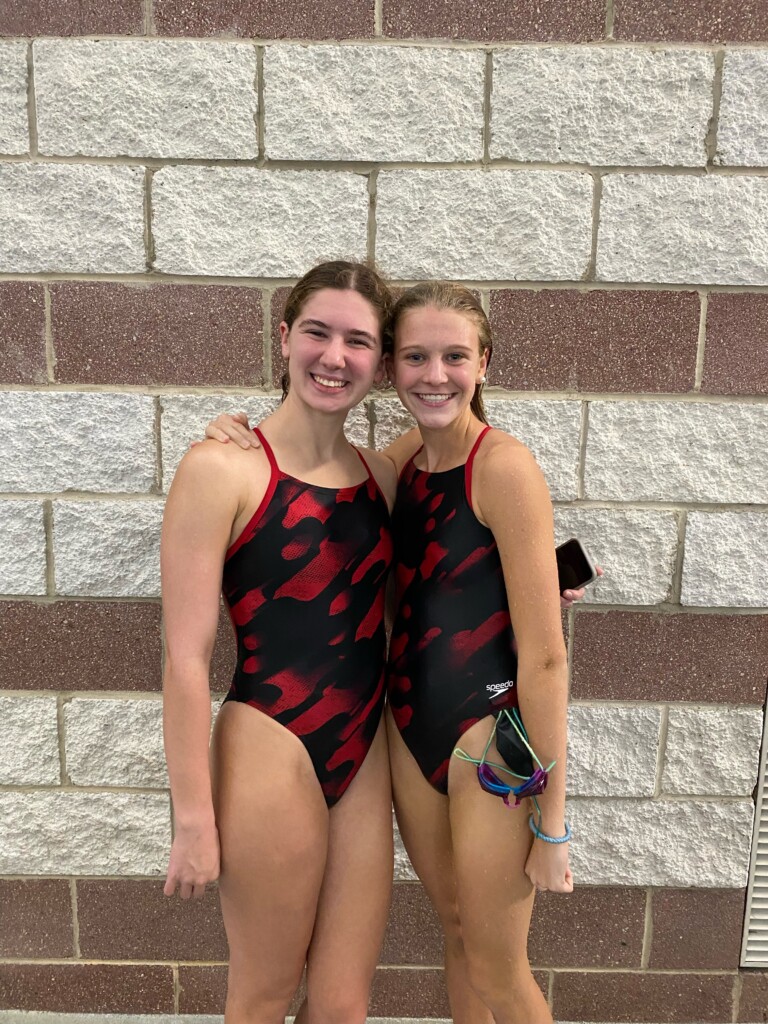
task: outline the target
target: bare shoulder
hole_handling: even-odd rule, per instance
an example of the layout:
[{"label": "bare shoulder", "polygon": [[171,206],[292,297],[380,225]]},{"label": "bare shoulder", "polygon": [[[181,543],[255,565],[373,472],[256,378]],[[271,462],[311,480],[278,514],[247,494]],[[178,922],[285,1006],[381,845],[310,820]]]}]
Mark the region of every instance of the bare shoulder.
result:
[{"label": "bare shoulder", "polygon": [[499,430],[495,430],[487,436],[478,450],[473,473],[473,497],[484,518],[494,518],[502,508],[508,508],[511,500],[519,510],[522,505],[530,503],[541,508],[551,504],[547,485],[543,474],[530,449],[518,439]]},{"label": "bare shoulder", "polygon": [[361,452],[389,506],[390,510],[393,506],[397,487],[397,473],[391,459],[382,452],[369,449],[362,449]]},{"label": "bare shoulder", "polygon": [[395,467],[397,477],[407,462],[422,445],[422,439],[419,430],[414,428],[402,435],[393,442],[384,450],[384,454],[388,457]]},{"label": "bare shoulder", "polygon": [[266,455],[259,449],[245,450],[234,444],[225,445],[216,441],[206,440],[190,449],[183,457],[177,468],[171,489],[171,495],[180,491],[197,493],[200,497],[213,498],[233,497],[239,502],[246,488],[243,483],[251,480],[258,481],[261,476],[268,480],[269,471]]}]

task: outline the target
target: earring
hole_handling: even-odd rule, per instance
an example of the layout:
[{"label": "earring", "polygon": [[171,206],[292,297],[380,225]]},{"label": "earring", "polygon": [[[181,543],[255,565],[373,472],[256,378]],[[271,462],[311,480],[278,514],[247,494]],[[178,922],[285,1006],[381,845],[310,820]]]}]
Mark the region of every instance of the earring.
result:
[{"label": "earring", "polygon": [[484,374],[480,379],[478,383],[483,384],[487,383],[487,378]]}]

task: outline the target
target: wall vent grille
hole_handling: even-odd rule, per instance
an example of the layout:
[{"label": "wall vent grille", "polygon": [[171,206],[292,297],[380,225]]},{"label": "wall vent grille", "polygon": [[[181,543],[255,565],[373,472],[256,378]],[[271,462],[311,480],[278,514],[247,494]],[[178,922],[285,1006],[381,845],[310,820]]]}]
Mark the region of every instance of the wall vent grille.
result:
[{"label": "wall vent grille", "polygon": [[763,739],[757,790],[755,822],[750,867],[741,965],[745,967],[768,967],[768,714],[764,722]]}]

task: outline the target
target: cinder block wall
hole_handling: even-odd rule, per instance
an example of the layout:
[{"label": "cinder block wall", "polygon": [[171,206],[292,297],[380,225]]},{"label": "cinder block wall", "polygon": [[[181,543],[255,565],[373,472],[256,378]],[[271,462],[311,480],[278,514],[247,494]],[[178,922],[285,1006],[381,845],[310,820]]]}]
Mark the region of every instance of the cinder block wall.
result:
[{"label": "cinder block wall", "polygon": [[[212,0],[4,0],[0,14],[0,661],[0,1009],[150,1013],[221,1011],[227,951],[214,897],[184,905],[160,896],[171,827],[160,734],[161,639],[157,555],[164,493],[188,442],[217,411],[245,408],[255,420],[273,408],[281,365],[274,335],[287,286],[319,258],[372,255],[397,283],[441,274],[477,287],[496,329],[490,417],[531,445],[546,472],[556,504],[559,535],[580,535],[608,572],[568,621],[573,695],[570,784],[576,893],[537,900],[530,954],[559,1021],[766,1021],[768,975],[737,968],[766,681],[768,498],[768,7],[762,0],[483,0],[356,0],[352,3]],[[391,920],[371,1009],[378,1016],[446,1016],[438,928],[401,852]],[[352,439],[382,446],[406,423],[394,398],[378,393],[349,420]],[[223,625],[213,675],[213,696],[225,690],[231,665],[230,633]]]}]

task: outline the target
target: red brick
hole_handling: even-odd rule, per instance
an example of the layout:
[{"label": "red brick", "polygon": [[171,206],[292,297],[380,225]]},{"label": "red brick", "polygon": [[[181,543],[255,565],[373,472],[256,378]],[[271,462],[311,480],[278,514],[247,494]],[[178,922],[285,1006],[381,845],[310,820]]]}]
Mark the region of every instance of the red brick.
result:
[{"label": "red brick", "polygon": [[226,965],[208,966],[188,966],[180,965],[179,970],[179,1013],[223,1013],[226,996],[228,970]]},{"label": "red brick", "polygon": [[40,35],[67,36],[87,34],[143,34],[145,7],[144,0],[3,0],[0,10],[0,36],[36,36]]},{"label": "red brick", "polygon": [[615,5],[614,38],[626,40],[719,42],[731,41],[748,42],[768,41],[768,7],[763,0],[699,0],[652,0],[620,0]]},{"label": "red brick", "polygon": [[529,956],[532,964],[541,967],[640,967],[644,932],[646,893],[644,889],[628,887],[605,887],[579,886],[569,895],[541,893],[536,897],[529,939]]},{"label": "red brick", "polygon": [[202,899],[184,900],[164,896],[162,881],[114,880],[78,880],[77,897],[80,950],[83,958],[102,960],[190,960],[223,961],[229,958],[216,887],[209,887]]},{"label": "red brick", "polygon": [[158,35],[227,36],[266,38],[340,39],[372,36],[374,32],[374,0],[356,0],[352,3],[340,3],[336,0],[315,0],[311,4],[297,3],[292,0],[196,0],[195,4],[186,0],[154,0],[154,27]]},{"label": "red brick", "polygon": [[0,957],[64,958],[74,956],[74,941],[70,887],[68,881],[57,879],[35,879],[31,880],[0,880]]},{"label": "red brick", "polygon": [[256,289],[231,286],[160,285],[153,286],[74,282],[51,285],[52,324],[57,380],[64,383],[127,385],[252,386],[262,384],[262,294]]},{"label": "red brick", "polygon": [[[736,969],[739,963],[745,902],[745,890],[692,889],[688,890],[656,889],[652,896],[652,913],[653,929],[651,955],[649,966],[661,969]],[[717,923],[716,942],[712,933],[713,922]]]},{"label": "red brick", "polygon": [[42,285],[16,281],[0,283],[0,382],[14,384],[32,384],[45,383],[47,379],[45,344],[45,309],[44,290]]},{"label": "red brick", "polygon": [[171,1013],[173,1009],[173,978],[171,966],[68,964],[45,965],[37,964],[1,964],[0,969],[0,1009],[93,1013]]},{"label": "red brick", "polygon": [[608,700],[694,701],[762,705],[766,697],[766,665],[768,661],[768,616],[704,614],[670,614],[616,611],[600,612],[577,608],[574,620],[572,694],[574,698]]},{"label": "red brick", "polygon": [[153,691],[161,689],[160,603],[136,603],[61,601],[53,603],[38,603],[23,601],[0,602],[0,689],[41,690]]},{"label": "red brick", "polygon": [[564,41],[579,42],[603,39],[605,27],[605,0],[569,0],[568,4],[559,0],[442,0],[421,0],[420,4],[409,0],[383,0],[383,35],[401,38],[414,37],[465,39],[488,41]]},{"label": "red brick", "polygon": [[272,296],[271,303],[271,335],[272,357],[272,387],[280,389],[282,377],[287,368],[287,364],[282,355],[280,341],[279,325],[282,321],[285,304],[292,288],[286,287],[276,289]]},{"label": "red brick", "polygon": [[210,688],[213,693],[226,693],[229,689],[236,664],[236,643],[232,625],[228,613],[222,608],[220,612],[216,640],[210,667]]},{"label": "red brick", "polygon": [[380,959],[381,964],[405,964],[423,966],[440,966],[443,962],[443,939],[439,921],[421,884],[417,882],[398,882],[394,887],[387,929]]},{"label": "red brick", "polygon": [[768,395],[768,294],[719,293],[710,295],[708,303],[702,391],[713,394]]},{"label": "red brick", "polygon": [[443,970],[430,968],[378,968],[373,982],[369,1012],[372,1017],[450,1017],[447,993],[445,987]]},{"label": "red brick", "polygon": [[768,1020],[768,972],[760,971],[742,971],[742,987],[739,1004],[738,1021],[747,1024],[766,1024]]},{"label": "red brick", "polygon": [[681,392],[693,390],[701,303],[696,293],[611,290],[586,291],[549,289],[491,291],[490,315],[495,341],[489,376],[490,383],[517,390],[559,390],[627,392]]},{"label": "red brick", "polygon": [[553,1014],[557,1020],[604,1022],[657,1022],[663,1024],[682,1022],[725,1022],[731,1020],[735,975],[586,972],[556,972],[554,981]]}]

